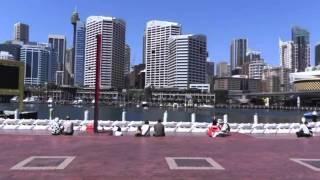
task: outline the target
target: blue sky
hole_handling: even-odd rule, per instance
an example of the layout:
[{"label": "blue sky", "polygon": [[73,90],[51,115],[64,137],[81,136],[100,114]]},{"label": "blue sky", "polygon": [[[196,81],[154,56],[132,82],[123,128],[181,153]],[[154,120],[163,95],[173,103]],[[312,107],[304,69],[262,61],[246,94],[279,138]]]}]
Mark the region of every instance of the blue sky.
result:
[{"label": "blue sky", "polygon": [[113,16],[121,18],[125,20],[127,24],[126,42],[132,47],[132,63],[137,64],[141,62],[142,54],[142,37],[146,22],[153,19],[173,21],[181,23],[183,27],[183,33],[199,33],[207,35],[209,56],[213,61],[218,62],[222,60],[229,60],[230,47],[231,39],[245,37],[249,39],[249,47],[254,50],[261,51],[267,63],[274,65],[279,65],[278,45],[278,41],[280,37],[284,40],[289,40],[291,35],[291,26],[298,25],[309,30],[311,34],[311,63],[314,64],[314,46],[320,39],[320,0],[314,0],[204,0],[101,0],[2,0],[0,8],[0,40],[1,42],[12,38],[13,24],[18,21],[24,22],[30,25],[30,40],[34,41],[47,42],[48,33],[61,34],[67,35],[69,47],[72,39],[71,33],[72,29],[70,22],[70,17],[75,7],[78,9],[81,19],[85,20],[88,16],[93,15]]}]

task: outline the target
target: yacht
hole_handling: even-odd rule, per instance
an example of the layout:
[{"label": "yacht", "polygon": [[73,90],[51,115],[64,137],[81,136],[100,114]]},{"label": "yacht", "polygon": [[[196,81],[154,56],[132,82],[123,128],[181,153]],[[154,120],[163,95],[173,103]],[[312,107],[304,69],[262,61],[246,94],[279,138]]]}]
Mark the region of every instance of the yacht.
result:
[{"label": "yacht", "polygon": [[75,99],[72,103],[74,105],[79,105],[83,104],[83,100],[79,98]]},{"label": "yacht", "polygon": [[201,108],[214,108],[214,106],[212,105],[204,104],[197,107]]},{"label": "yacht", "polygon": [[15,103],[18,102],[18,96],[15,96],[11,98],[10,101],[11,103]]},{"label": "yacht", "polygon": [[32,97],[28,97],[23,100],[24,103],[36,103],[38,101],[38,97],[36,96],[30,96]]},{"label": "yacht", "polygon": [[53,102],[53,98],[51,97],[49,97],[47,101],[48,104],[52,104]]}]

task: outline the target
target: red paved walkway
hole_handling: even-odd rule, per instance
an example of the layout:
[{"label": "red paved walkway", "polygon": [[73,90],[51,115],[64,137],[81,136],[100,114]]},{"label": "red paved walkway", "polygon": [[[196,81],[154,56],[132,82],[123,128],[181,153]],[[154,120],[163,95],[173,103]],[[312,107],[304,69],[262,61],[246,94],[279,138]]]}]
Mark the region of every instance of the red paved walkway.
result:
[{"label": "red paved walkway", "polygon": [[[75,136],[71,137],[61,136],[31,135],[8,135],[0,134],[0,179],[8,180],[13,179],[30,179],[34,180],[65,179],[172,179],[202,179],[289,179],[320,179],[320,171],[317,172],[300,165],[289,160],[289,158],[311,158],[320,159],[320,137],[316,137],[309,139],[275,139],[255,138],[250,136],[235,134],[230,137],[222,139],[213,139],[203,136],[173,136],[161,138],[136,138],[131,136],[117,137],[113,137],[101,135],[97,136]],[[9,170],[19,162],[31,156],[77,156],[64,170],[35,170],[31,171],[19,170]],[[170,170],[165,160],[165,157],[209,157],[213,159],[226,169],[224,170]]]}]

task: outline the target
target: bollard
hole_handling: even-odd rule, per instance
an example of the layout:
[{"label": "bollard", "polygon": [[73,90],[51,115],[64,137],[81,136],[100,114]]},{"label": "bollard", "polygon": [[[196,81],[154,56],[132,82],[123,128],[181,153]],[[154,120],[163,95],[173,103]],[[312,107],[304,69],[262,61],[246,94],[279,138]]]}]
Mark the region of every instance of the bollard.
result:
[{"label": "bollard", "polygon": [[191,115],[191,122],[193,125],[196,121],[196,115],[197,114],[193,113]]},{"label": "bollard", "polygon": [[254,115],[254,124],[258,124],[258,114],[256,112]]},{"label": "bollard", "polygon": [[163,123],[166,123],[167,121],[168,116],[168,112],[166,110],[163,115]]},{"label": "bollard", "polygon": [[89,119],[89,112],[90,111],[86,110],[84,112],[84,121],[88,121]]},{"label": "bollard", "polygon": [[223,118],[224,123],[227,123],[228,121],[228,116],[229,115],[225,114],[224,113]]},{"label": "bollard", "polygon": [[14,119],[19,119],[19,110],[17,108],[14,112]]},{"label": "bollard", "polygon": [[53,108],[50,108],[49,111],[49,120],[52,120],[53,114]]},{"label": "bollard", "polygon": [[122,116],[122,122],[125,122],[126,120],[126,113],[125,109],[123,109]]}]

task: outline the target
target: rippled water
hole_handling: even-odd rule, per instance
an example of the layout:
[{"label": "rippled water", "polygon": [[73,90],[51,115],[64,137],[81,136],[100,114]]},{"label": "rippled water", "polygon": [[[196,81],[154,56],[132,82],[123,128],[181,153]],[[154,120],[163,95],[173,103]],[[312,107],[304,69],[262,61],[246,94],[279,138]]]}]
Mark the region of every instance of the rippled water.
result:
[{"label": "rippled water", "polygon": [[[168,121],[191,121],[191,113],[194,112],[196,113],[196,122],[211,122],[210,117],[214,114],[221,118],[223,114],[228,114],[229,122],[253,122],[253,114],[258,113],[259,118],[259,122],[263,123],[267,123],[292,122],[299,122],[304,112],[302,111],[282,111],[259,109],[189,109],[181,108],[177,109],[167,108],[150,108],[146,110],[142,108],[130,107],[126,108],[128,122],[129,121],[134,121],[147,120],[154,121],[163,117],[164,110],[168,110]],[[84,119],[84,110],[89,110],[89,114],[90,118],[93,118],[93,106],[87,105],[80,106],[66,105],[54,105],[54,117],[64,118],[68,115],[72,119]],[[121,120],[123,108],[119,107],[104,106],[100,106],[99,111],[100,119],[105,120]],[[38,112],[38,118],[44,119],[48,117],[50,107],[46,104],[25,104],[25,110]],[[17,108],[17,104],[10,103],[6,104],[0,104],[0,110],[13,110]]]}]

